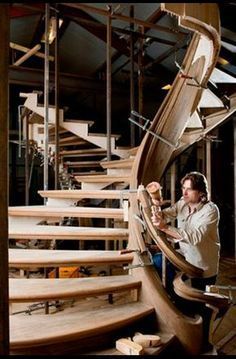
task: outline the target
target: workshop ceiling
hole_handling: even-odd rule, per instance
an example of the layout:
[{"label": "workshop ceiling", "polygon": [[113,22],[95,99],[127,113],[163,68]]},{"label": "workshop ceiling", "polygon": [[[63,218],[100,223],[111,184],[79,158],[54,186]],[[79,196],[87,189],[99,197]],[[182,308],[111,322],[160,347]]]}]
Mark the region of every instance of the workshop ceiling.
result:
[{"label": "workshop ceiling", "polygon": [[[99,111],[101,104],[98,99],[99,95],[106,97],[105,80],[106,76],[107,26],[108,17],[103,14],[112,11],[113,15],[112,22],[111,59],[112,65],[111,72],[113,97],[120,100],[112,101],[115,111],[124,105],[129,106],[130,66],[130,41],[132,33],[134,44],[134,78],[138,88],[138,78],[141,70],[143,74],[143,89],[147,102],[153,100],[154,106],[162,100],[166,93],[162,88],[173,80],[184,57],[187,45],[191,37],[191,33],[178,26],[176,17],[165,13],[161,10],[160,3],[108,3],[86,3],[50,3],[50,18],[58,14],[58,19],[63,20],[59,29],[58,40],[58,61],[60,72],[60,92],[64,99],[73,97],[73,103],[77,103],[78,107],[95,107]],[[10,3],[10,10],[11,17],[10,24],[10,84],[21,86],[28,86],[35,90],[43,89],[44,57],[38,57],[38,53],[44,54],[44,45],[42,41],[45,30],[45,3],[25,2],[27,3]],[[236,76],[236,2],[223,3],[219,2],[219,6],[221,22],[221,35],[222,41],[220,55],[217,68],[235,78]],[[38,45],[37,53],[31,56],[19,65],[17,64],[27,50],[22,51],[23,48],[31,49]],[[235,91],[235,83],[230,86],[222,84],[224,93],[230,94]],[[55,40],[50,46],[50,56],[55,57]],[[50,71],[54,74],[55,66],[55,60],[50,62]],[[52,78],[49,83],[52,92],[54,88],[54,83]],[[129,22],[130,16],[137,20],[133,24]],[[141,60],[139,54],[144,54]],[[63,105],[67,104],[65,99]],[[152,29],[151,24],[155,24]],[[122,96],[126,98],[121,100]]]}]

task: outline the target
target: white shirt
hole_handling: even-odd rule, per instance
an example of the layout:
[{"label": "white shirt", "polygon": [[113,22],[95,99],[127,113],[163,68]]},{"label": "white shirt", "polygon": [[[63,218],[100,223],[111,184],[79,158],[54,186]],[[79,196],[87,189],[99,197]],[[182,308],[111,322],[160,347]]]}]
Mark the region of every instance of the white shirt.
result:
[{"label": "white shirt", "polygon": [[218,227],[220,215],[218,207],[214,203],[210,201],[204,204],[200,203],[198,204],[192,213],[190,213],[189,207],[182,198],[171,207],[162,210],[164,218],[168,221],[175,219],[177,219],[178,224],[178,228],[170,226],[168,226],[169,229],[177,233],[182,237],[179,243],[180,247],[180,251],[188,262],[204,270],[204,277],[210,277],[215,275],[218,273],[220,252],[220,243]]}]

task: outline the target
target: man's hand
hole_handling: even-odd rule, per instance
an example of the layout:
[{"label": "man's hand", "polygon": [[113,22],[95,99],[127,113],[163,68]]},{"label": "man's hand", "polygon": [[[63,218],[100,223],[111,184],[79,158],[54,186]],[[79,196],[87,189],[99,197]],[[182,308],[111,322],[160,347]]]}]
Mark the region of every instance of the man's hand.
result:
[{"label": "man's hand", "polygon": [[151,208],[152,212],[152,216],[151,219],[153,223],[153,225],[157,227],[161,230],[166,228],[166,221],[163,217],[163,215],[161,211],[158,211],[156,206],[152,206]]}]

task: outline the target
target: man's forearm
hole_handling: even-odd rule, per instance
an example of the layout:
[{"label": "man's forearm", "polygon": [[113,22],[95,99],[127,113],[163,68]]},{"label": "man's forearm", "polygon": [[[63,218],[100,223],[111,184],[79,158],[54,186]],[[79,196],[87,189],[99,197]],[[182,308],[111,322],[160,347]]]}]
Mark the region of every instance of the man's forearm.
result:
[{"label": "man's forearm", "polygon": [[171,237],[177,240],[180,240],[182,238],[179,233],[177,233],[174,229],[173,230],[171,226],[167,225],[161,228],[158,228],[165,233],[166,233],[166,235]]}]

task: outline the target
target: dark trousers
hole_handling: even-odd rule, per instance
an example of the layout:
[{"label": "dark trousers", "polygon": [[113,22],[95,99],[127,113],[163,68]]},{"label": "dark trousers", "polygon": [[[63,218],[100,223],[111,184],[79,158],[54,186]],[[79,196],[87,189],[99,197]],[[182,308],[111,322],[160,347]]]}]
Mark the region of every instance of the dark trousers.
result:
[{"label": "dark trousers", "polygon": [[205,278],[192,278],[191,281],[192,287],[205,291],[205,287],[208,285],[213,285],[217,282],[216,281],[217,276],[216,275],[211,277]]},{"label": "dark trousers", "polygon": [[[173,281],[176,274],[176,269],[174,265],[171,262],[167,261],[166,268],[166,289],[167,291],[173,299],[175,296],[174,290],[173,287]],[[154,265],[161,279],[162,277],[162,252],[157,252],[159,253],[155,253],[152,258],[153,260]]]}]

